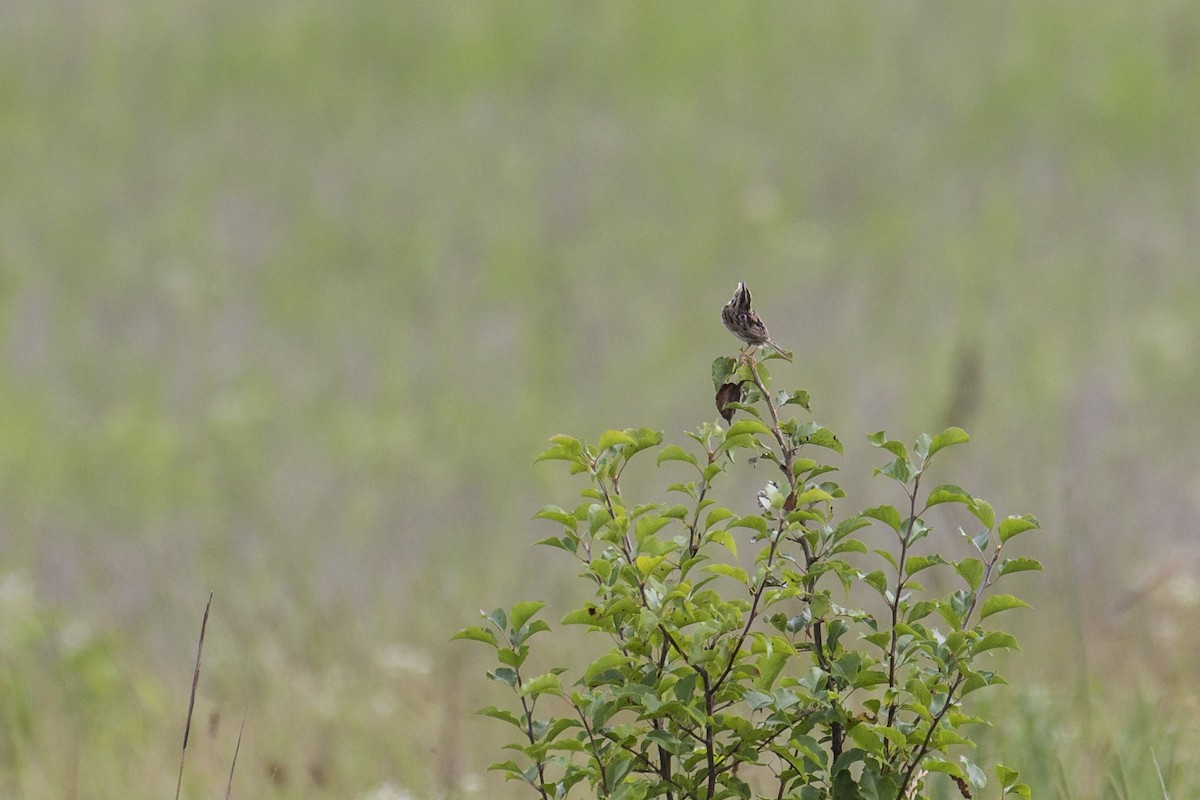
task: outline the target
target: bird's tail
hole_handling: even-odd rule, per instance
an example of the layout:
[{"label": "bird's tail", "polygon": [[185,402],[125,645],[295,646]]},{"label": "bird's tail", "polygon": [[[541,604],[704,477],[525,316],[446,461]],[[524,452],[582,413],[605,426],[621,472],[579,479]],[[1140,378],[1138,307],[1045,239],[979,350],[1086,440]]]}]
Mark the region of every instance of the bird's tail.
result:
[{"label": "bird's tail", "polygon": [[772,341],[769,340],[765,343],[770,347],[784,359],[790,362],[793,360],[792,354],[782,349]]}]

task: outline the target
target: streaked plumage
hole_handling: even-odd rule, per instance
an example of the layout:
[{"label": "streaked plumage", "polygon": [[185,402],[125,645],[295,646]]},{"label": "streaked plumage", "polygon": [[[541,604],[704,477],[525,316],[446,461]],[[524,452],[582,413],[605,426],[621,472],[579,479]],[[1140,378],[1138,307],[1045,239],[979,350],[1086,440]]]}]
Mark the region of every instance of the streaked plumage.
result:
[{"label": "streaked plumage", "polygon": [[764,323],[752,308],[752,300],[750,292],[743,282],[739,282],[731,300],[724,306],[721,313],[722,321],[726,328],[742,341],[755,348],[765,345],[773,349],[787,360],[791,360],[790,356],[772,341]]}]

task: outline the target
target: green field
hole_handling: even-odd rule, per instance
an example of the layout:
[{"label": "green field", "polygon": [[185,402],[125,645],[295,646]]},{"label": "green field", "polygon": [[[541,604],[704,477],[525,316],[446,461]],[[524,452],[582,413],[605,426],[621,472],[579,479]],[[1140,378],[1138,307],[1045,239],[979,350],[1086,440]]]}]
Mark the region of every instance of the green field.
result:
[{"label": "green field", "polygon": [[[570,561],[530,544],[551,531],[529,517],[544,503],[571,503],[579,486],[535,459],[550,434],[648,426],[672,440],[714,415],[709,364],[737,348],[717,316],[739,279],[748,282],[776,340],[798,353],[787,381],[812,391],[815,416],[844,438],[846,473],[870,474],[869,431],[906,439],[956,423],[974,438],[948,461],[957,480],[1007,513],[1034,512],[1045,530],[1027,545],[1048,569],[1013,582],[1036,608],[1011,616],[1024,650],[1003,663],[1015,687],[988,690],[984,756],[1020,768],[1040,798],[1200,798],[1200,543],[1200,380],[1200,6],[1164,2],[849,4],[212,2],[10,3],[0,13],[0,797],[165,798],[173,792],[201,612],[214,591],[183,796],[222,797],[240,722],[246,719],[233,796],[375,798],[529,796],[487,772],[506,731],[470,711],[503,696],[483,679],[486,654],[448,638],[485,609],[531,598],[565,609],[578,593]],[[887,485],[861,481],[857,496],[885,501]],[[963,546],[948,529],[939,546]]]}]

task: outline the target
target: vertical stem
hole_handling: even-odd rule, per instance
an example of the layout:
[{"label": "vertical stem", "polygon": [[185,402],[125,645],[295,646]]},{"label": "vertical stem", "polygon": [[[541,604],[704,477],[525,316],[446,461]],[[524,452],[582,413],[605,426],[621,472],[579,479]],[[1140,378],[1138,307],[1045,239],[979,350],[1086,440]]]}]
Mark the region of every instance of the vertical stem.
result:
[{"label": "vertical stem", "polygon": [[[791,496],[797,496],[796,476],[793,471],[796,447],[782,432],[777,408],[758,372],[755,359],[750,355],[748,364],[755,384],[763,397],[771,418],[771,429],[778,444],[784,461],[780,466],[785,475]],[[818,662],[826,672],[830,672],[828,660],[824,652],[823,633],[823,624],[818,620],[813,627],[813,632]],[[831,753],[834,761],[841,755],[845,735],[841,723],[835,721],[830,725],[831,741]],[[806,567],[811,568],[815,560],[806,541],[801,537],[801,546],[806,556]],[[815,587],[815,580],[810,580],[806,584],[810,597]],[[760,592],[756,594],[752,611],[756,610]],[[768,567],[774,555],[773,550],[768,561]],[[781,524],[781,531],[786,523],[785,519]],[[830,680],[836,685],[836,680],[831,676]]]},{"label": "vertical stem", "polygon": [[[905,531],[901,537],[901,547],[897,567],[897,583],[895,593],[889,605],[891,613],[891,631],[888,656],[888,688],[894,690],[896,686],[898,635],[897,626],[899,621],[898,612],[900,598],[906,582],[905,575],[907,552],[915,522],[917,497],[922,473],[917,472],[910,495],[910,510]],[[892,727],[898,706],[894,699],[889,706],[886,725]]]},{"label": "vertical stem", "polygon": [[964,680],[964,676],[960,673],[948,689],[946,699],[942,709],[931,719],[929,728],[923,740],[921,745],[913,756],[906,770],[897,795],[897,800],[904,800],[910,784],[923,758],[930,748],[930,743],[934,733],[942,719],[953,705],[954,695]]},{"label": "vertical stem", "polygon": [[[533,728],[532,705],[526,696],[522,695],[520,700],[525,720],[525,733],[531,745],[537,744]],[[539,758],[535,763],[539,779],[538,790],[543,800],[548,800],[548,796],[544,786],[546,782],[544,769],[545,765],[544,759]],[[514,669],[517,679],[517,685],[518,691],[522,691],[524,683],[519,671]]]},{"label": "vertical stem", "polygon": [[611,790],[608,784],[604,765],[600,758],[600,751],[592,729],[587,720],[582,708],[576,705],[572,704],[588,737],[591,749],[591,753],[593,758],[596,762],[602,789],[605,796],[611,795]]},{"label": "vertical stem", "polygon": [[706,712],[705,735],[705,750],[708,778],[707,776],[706,800],[710,800],[715,796],[716,790],[717,771],[715,761],[715,745],[713,725],[714,701],[714,692],[708,670],[700,669],[698,671],[704,685]]},{"label": "vertical stem", "polygon": [[186,719],[181,751],[181,757],[178,774],[175,800],[179,799],[190,730],[201,667],[201,659],[207,624],[214,594],[210,592],[204,613],[200,631],[193,677]]}]

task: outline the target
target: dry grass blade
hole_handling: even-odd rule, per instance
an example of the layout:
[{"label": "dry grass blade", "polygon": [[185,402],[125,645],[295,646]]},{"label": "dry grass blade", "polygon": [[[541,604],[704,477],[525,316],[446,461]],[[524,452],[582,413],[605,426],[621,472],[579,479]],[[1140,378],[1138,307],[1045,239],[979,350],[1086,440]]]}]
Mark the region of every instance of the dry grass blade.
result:
[{"label": "dry grass blade", "polygon": [[200,672],[201,658],[207,623],[214,593],[210,593],[203,617],[199,638],[196,661],[194,671],[182,745],[175,800],[179,800],[187,748],[196,694]]},{"label": "dry grass blade", "polygon": [[232,782],[242,739],[246,717],[245,711],[239,731],[231,765],[225,798],[225,800],[231,800],[232,794]]}]

